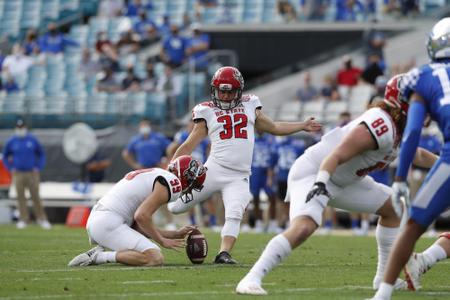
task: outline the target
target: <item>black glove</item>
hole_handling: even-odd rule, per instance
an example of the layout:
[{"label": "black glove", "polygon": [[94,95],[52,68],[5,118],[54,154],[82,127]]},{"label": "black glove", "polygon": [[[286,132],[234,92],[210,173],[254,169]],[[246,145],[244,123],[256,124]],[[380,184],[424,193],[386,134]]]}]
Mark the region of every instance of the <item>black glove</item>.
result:
[{"label": "black glove", "polygon": [[309,192],[306,199],[306,203],[310,201],[313,198],[320,195],[324,195],[328,197],[329,199],[330,195],[328,191],[327,192],[326,185],[322,182],[315,182],[311,190]]}]

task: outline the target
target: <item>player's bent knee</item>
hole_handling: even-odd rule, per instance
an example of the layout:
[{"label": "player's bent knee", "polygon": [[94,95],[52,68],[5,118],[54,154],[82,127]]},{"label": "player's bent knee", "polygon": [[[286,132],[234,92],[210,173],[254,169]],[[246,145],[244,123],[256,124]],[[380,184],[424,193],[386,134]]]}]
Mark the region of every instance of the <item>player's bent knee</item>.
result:
[{"label": "player's bent knee", "polygon": [[159,266],[163,264],[164,262],[164,257],[161,252],[161,251],[154,249],[150,249],[143,252],[144,256],[143,265],[146,266]]},{"label": "player's bent knee", "polygon": [[392,203],[390,199],[386,201],[385,202],[376,212],[376,214],[382,217],[382,218],[400,221],[400,217],[398,217],[392,205]]},{"label": "player's bent knee", "polygon": [[240,228],[240,224],[241,220],[239,219],[231,218],[227,217],[226,216],[224,225],[222,229],[221,234],[222,237],[227,236],[231,236],[237,238],[239,234]]}]

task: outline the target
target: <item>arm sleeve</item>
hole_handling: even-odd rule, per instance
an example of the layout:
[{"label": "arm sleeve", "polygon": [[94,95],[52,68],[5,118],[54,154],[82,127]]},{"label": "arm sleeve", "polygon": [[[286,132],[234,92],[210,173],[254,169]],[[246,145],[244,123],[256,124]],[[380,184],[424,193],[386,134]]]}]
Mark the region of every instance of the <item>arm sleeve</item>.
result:
[{"label": "arm sleeve", "polygon": [[192,111],[192,120],[194,120],[194,121],[203,119],[206,121],[208,118],[207,111],[208,113],[208,108],[210,107],[210,103],[208,102],[203,102],[205,103],[201,103],[195,106]]},{"label": "arm sleeve", "polygon": [[6,168],[7,168],[10,172],[13,167],[10,160],[11,152],[10,146],[11,142],[11,140],[9,140],[6,144],[3,151],[3,162]]},{"label": "arm sleeve", "polygon": [[379,109],[375,109],[371,110],[368,110],[363,116],[361,123],[365,125],[370,133],[377,144],[378,149],[388,149],[392,148],[395,138],[394,136],[395,132],[392,122],[388,116]]},{"label": "arm sleeve", "polygon": [[36,149],[37,166],[36,167],[41,171],[44,167],[46,159],[45,154],[45,153],[42,146],[37,139],[35,139]]},{"label": "arm sleeve", "polygon": [[416,151],[417,147],[419,143],[421,131],[426,114],[426,109],[424,104],[420,102],[415,101],[410,105],[408,113],[407,124],[404,132],[402,142],[399,159],[399,162],[396,173],[396,176],[401,178],[406,179],[409,168],[414,158]]}]

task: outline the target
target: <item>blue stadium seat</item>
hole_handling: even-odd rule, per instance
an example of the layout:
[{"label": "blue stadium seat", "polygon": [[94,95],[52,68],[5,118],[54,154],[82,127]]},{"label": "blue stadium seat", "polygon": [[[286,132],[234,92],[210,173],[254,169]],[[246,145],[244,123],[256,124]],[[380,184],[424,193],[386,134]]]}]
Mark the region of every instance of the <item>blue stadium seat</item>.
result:
[{"label": "blue stadium seat", "polygon": [[136,115],[142,115],[145,113],[146,105],[146,98],[147,96],[145,92],[138,92],[134,93],[128,93],[125,100],[124,112],[125,114]]}]

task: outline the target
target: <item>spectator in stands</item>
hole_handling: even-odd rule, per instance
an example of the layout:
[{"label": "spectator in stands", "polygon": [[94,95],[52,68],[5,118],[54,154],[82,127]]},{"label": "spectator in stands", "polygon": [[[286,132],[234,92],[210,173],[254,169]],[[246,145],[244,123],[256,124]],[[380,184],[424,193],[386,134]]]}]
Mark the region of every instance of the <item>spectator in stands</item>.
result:
[{"label": "spectator in stands", "polygon": [[368,106],[372,105],[380,101],[383,101],[384,99],[385,88],[388,80],[384,75],[379,75],[375,80],[375,85],[374,83],[375,89],[375,93],[372,95],[371,96],[368,103]]},{"label": "spectator in stands", "polygon": [[6,82],[2,84],[2,88],[6,91],[7,94],[14,93],[16,93],[20,91],[19,87],[12,76],[8,75],[10,76],[7,76]]},{"label": "spectator in stands", "polygon": [[170,143],[170,140],[159,132],[152,131],[150,119],[144,118],[139,122],[139,134],[133,137],[123,151],[122,156],[129,166],[135,170],[145,168],[158,167],[165,168],[167,163],[166,154],[166,149]]},{"label": "spectator in stands", "polygon": [[122,87],[123,91],[132,92],[136,92],[140,90],[140,81],[138,77],[134,74],[134,71],[132,66],[128,67],[126,76],[122,81]]},{"label": "spectator in stands", "polygon": [[171,30],[171,24],[169,15],[164,15],[162,24],[159,26],[158,31],[162,39],[164,40],[170,36]]},{"label": "spectator in stands", "polygon": [[[365,37],[366,59],[368,65],[369,63],[369,59],[371,55],[376,54],[380,59],[379,66],[383,72],[386,66],[385,67],[384,54],[384,49],[386,45],[386,38],[384,32],[373,27],[367,33]],[[377,22],[376,18],[371,22],[375,25]]]},{"label": "spectator in stands", "polygon": [[87,48],[83,50],[81,63],[80,66],[80,71],[85,75],[85,79],[88,81],[96,77],[98,73],[102,70],[101,68],[101,64],[96,60],[92,58],[91,51]]},{"label": "spectator in stands", "polygon": [[148,3],[144,5],[141,0],[129,0],[128,3],[126,10],[126,14],[125,15],[129,17],[134,17],[138,16],[141,11],[144,11],[153,9],[153,6],[151,2],[148,2]]},{"label": "spectator in stands", "polygon": [[146,46],[151,44],[159,40],[159,37],[156,24],[151,20],[147,18],[147,15],[145,11],[141,11],[139,14],[139,21],[134,24],[133,28],[134,32],[138,34],[140,38],[140,42],[141,46]]},{"label": "spectator in stands", "polygon": [[419,11],[419,1],[417,0],[402,0],[400,1],[401,5],[401,12],[403,16],[407,16],[413,14],[417,14]]},{"label": "spectator in stands", "polygon": [[310,0],[309,2],[310,8],[310,12],[308,18],[310,20],[312,20],[321,21],[325,19],[326,13],[330,5],[330,0]]},{"label": "spectator in stands", "polygon": [[110,68],[107,67],[103,69],[103,78],[98,82],[97,87],[98,91],[100,91],[104,92],[111,93],[117,92],[121,90],[121,87],[114,76],[114,71]]},{"label": "spectator in stands", "polygon": [[25,189],[29,190],[33,203],[34,214],[37,222],[42,228],[50,230],[51,226],[47,219],[39,194],[40,172],[43,168],[45,163],[45,156],[43,148],[36,137],[27,131],[27,126],[21,118],[16,121],[15,133],[5,144],[3,152],[3,163],[12,174],[13,180],[16,188],[18,204],[20,215],[18,223],[16,224],[17,228],[21,229],[25,228],[30,220],[28,209],[27,200],[25,196]]},{"label": "spectator in stands", "polygon": [[170,65],[165,65],[164,75],[160,79],[157,86],[157,90],[164,93],[166,97],[167,108],[167,118],[174,121],[177,115],[176,112],[176,97],[181,94],[182,83],[178,73],[176,73]]},{"label": "spectator in stands", "polygon": [[91,159],[87,162],[85,166],[85,170],[87,171],[87,181],[91,183],[95,183],[102,182],[104,178],[105,174],[105,170],[111,165],[111,160],[107,158],[99,151],[97,151]]},{"label": "spectator in stands", "polygon": [[218,1],[216,0],[198,0],[198,2],[197,2],[200,6],[207,7],[216,7],[218,5]]},{"label": "spectator in stands", "polygon": [[179,35],[179,27],[175,24],[171,24],[171,34],[163,43],[162,49],[160,53],[160,57],[162,61],[174,68],[181,66],[185,62],[186,58],[186,52],[187,40],[183,37]]},{"label": "spectator in stands", "polygon": [[298,20],[297,13],[295,9],[291,3],[287,0],[279,0],[278,3],[278,12],[281,16],[284,22],[287,23],[297,22]]},{"label": "spectator in stands", "polygon": [[138,39],[135,35],[132,30],[129,30],[122,33],[120,38],[117,44],[117,48],[119,55],[126,55],[130,54],[135,53],[140,50],[140,45]]},{"label": "spectator in stands", "polygon": [[358,84],[358,81],[362,71],[360,68],[356,67],[353,66],[351,57],[347,56],[346,55],[343,59],[343,68],[337,71],[337,84],[341,86],[353,87],[354,86]]},{"label": "spectator in stands", "polygon": [[301,102],[306,102],[317,99],[319,96],[319,92],[317,88],[312,84],[311,79],[311,73],[307,71],[303,74],[303,86],[300,87],[297,91],[297,99]]},{"label": "spectator in stands", "polygon": [[338,21],[360,21],[364,20],[365,16],[365,9],[363,4],[358,0],[337,0],[336,3],[336,16],[335,20]]},{"label": "spectator in stands", "polygon": [[28,29],[23,43],[24,53],[26,55],[31,55],[37,51],[37,48],[39,48],[39,45],[37,40],[38,34],[36,30],[34,29]]},{"label": "spectator in stands", "polygon": [[384,75],[384,73],[381,67],[380,68],[381,62],[381,60],[378,54],[374,53],[370,55],[368,59],[368,63],[366,67],[361,74],[361,78],[366,82],[374,86],[375,82],[375,81],[378,76]]},{"label": "spectator in stands", "polygon": [[141,89],[146,92],[152,92],[156,90],[157,83],[157,79],[154,70],[154,63],[152,58],[148,58],[146,64],[146,77],[141,83]]},{"label": "spectator in stands", "polygon": [[98,14],[101,17],[105,17],[109,18],[112,16],[119,16],[121,15],[124,8],[123,4],[123,0],[102,0],[99,5]]},{"label": "spectator in stands", "polygon": [[28,69],[33,63],[33,59],[24,55],[23,48],[18,44],[14,44],[11,55],[7,55],[3,63],[2,70],[4,75],[10,75],[13,77],[26,75]]},{"label": "spectator in stands", "polygon": [[50,53],[55,54],[63,52],[67,46],[79,47],[78,43],[66,37],[61,33],[60,33],[56,24],[54,23],[50,23],[47,28],[48,28],[48,32],[44,36],[40,37],[38,41],[41,52],[46,53]]},{"label": "spectator in stands", "polygon": [[102,31],[97,33],[97,40],[95,46],[96,51],[99,55],[99,61],[102,66],[111,67],[116,71],[120,68],[118,63],[119,57],[115,46],[108,38],[106,32]]},{"label": "spectator in stands", "polygon": [[332,101],[336,101],[340,100],[340,96],[335,79],[334,79],[333,75],[329,74],[325,74],[323,78],[323,84],[320,90],[320,94],[325,100]]},{"label": "spectator in stands", "polygon": [[191,26],[192,33],[192,37],[187,40],[186,54],[195,66],[196,71],[206,71],[208,64],[208,52],[210,48],[210,38],[209,34],[202,32],[198,23],[193,23]]}]

